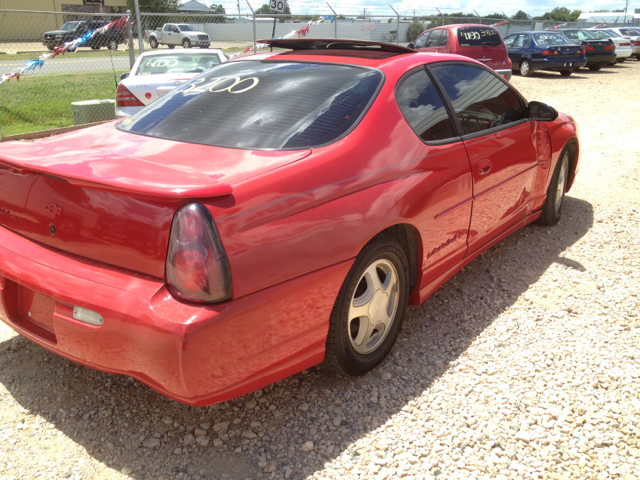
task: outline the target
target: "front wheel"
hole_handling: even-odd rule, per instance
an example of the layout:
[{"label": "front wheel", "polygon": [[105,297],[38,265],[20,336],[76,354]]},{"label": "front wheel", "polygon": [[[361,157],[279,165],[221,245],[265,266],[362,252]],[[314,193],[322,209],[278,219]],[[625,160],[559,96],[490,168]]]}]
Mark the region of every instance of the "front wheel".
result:
[{"label": "front wheel", "polygon": [[561,154],[557,164],[547,191],[547,197],[543,206],[541,215],[538,220],[538,223],[548,226],[557,224],[560,218],[569,175],[569,153],[566,147]]},{"label": "front wheel", "polygon": [[150,47],[153,49],[157,49],[159,44],[156,38],[155,37],[151,37],[149,40]]},{"label": "front wheel", "polygon": [[382,362],[391,349],[398,335],[406,313],[409,290],[409,270],[407,258],[401,246],[395,238],[389,235],[379,235],[366,245],[357,257],[348,274],[340,290],[332,311],[326,346],[325,365],[336,373],[353,376],[360,376],[366,374]]},{"label": "front wheel", "polygon": [[186,39],[183,39],[182,44],[183,48],[187,49],[190,48],[191,48],[191,43],[189,39],[188,38],[184,38]]},{"label": "front wheel", "polygon": [[174,49],[175,47],[175,45],[173,44],[171,44],[169,45],[168,46],[169,49]]},{"label": "front wheel", "polygon": [[521,76],[526,77],[530,76],[532,73],[531,65],[529,61],[525,59],[523,60],[522,60],[520,64],[519,71]]}]

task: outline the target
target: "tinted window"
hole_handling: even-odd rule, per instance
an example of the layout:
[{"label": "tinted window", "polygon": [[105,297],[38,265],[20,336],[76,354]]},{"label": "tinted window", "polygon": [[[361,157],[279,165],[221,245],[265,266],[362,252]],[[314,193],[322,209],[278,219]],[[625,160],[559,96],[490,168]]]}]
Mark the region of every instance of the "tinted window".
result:
[{"label": "tinted window", "polygon": [[448,38],[448,34],[447,30],[440,30],[440,34],[434,42],[433,46],[439,47],[448,45],[447,44]]},{"label": "tinted window", "polygon": [[438,40],[440,39],[442,32],[442,30],[434,30],[431,34],[426,44],[426,47],[433,47],[438,46]]},{"label": "tinted window", "polygon": [[458,29],[458,42],[461,47],[478,46],[497,46],[502,44],[502,41],[498,31],[490,27],[462,27]]},{"label": "tinted window", "polygon": [[561,34],[555,33],[538,33],[534,34],[534,38],[537,45],[542,46],[563,45],[572,44],[566,37]]},{"label": "tinted window", "polygon": [[250,149],[290,149],[315,147],[334,141],[353,127],[372,101],[384,76],[379,70],[339,65],[286,62],[236,61],[222,64],[184,84],[130,118],[118,123],[118,129],[161,138],[191,143]]},{"label": "tinted window", "polygon": [[630,36],[636,36],[640,35],[640,31],[629,29],[621,28],[620,31],[623,35]]},{"label": "tinted window", "polygon": [[511,36],[507,37],[504,40],[505,46],[508,48],[512,48],[514,42],[516,38],[515,34]]},{"label": "tinted window", "polygon": [[396,100],[404,116],[418,136],[426,141],[434,141],[450,138],[456,135],[453,124],[439,94],[425,71],[419,70],[404,80],[396,91]]},{"label": "tinted window", "polygon": [[431,32],[427,32],[419,37],[416,41],[414,45],[414,48],[425,48],[425,46]]},{"label": "tinted window", "polygon": [[464,134],[471,134],[517,121],[525,118],[524,110],[516,93],[505,83],[491,73],[479,67],[468,65],[452,65],[433,66],[432,70],[442,84],[453,105]]}]

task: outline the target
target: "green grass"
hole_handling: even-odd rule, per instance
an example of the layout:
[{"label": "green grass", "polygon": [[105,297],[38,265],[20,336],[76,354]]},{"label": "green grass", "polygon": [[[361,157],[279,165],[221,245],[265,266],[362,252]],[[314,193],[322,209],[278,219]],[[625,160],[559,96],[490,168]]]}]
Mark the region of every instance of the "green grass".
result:
[{"label": "green grass", "polygon": [[[14,79],[0,85],[0,124],[2,136],[62,127],[73,125],[71,102],[98,99],[115,99],[116,89],[112,70],[100,72],[82,72],[67,74],[55,74],[32,76],[23,76],[18,82]],[[116,70],[117,79],[124,70]]]}]

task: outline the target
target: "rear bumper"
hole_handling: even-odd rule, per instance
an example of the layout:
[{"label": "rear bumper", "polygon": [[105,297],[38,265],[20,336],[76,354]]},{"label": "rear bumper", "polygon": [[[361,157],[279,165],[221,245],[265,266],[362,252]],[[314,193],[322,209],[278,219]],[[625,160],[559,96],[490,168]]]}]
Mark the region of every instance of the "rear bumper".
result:
[{"label": "rear bumper", "polygon": [[510,80],[512,76],[512,70],[510,69],[500,69],[494,71],[507,80]]},{"label": "rear bumper", "polygon": [[537,58],[533,58],[531,62],[533,70],[557,70],[570,69],[584,67],[587,63],[587,57],[568,57],[570,58],[557,59]]},{"label": "rear bumper", "polygon": [[594,55],[590,56],[587,56],[587,61],[586,66],[594,65],[601,65],[608,64],[613,62],[617,59],[615,52],[611,53]]},{"label": "rear bumper", "polygon": [[[329,316],[339,289],[353,261],[343,262],[238,299],[204,307],[184,304],[172,298],[161,280],[70,256],[34,243],[0,226],[0,318],[17,332],[55,353],[92,368],[132,376],[164,395],[188,404],[203,405],[224,401],[257,389],[317,364],[323,360]],[[98,327],[73,320],[73,305],[99,312],[105,322]],[[30,304],[28,298],[41,298],[40,304]]]},{"label": "rear bumper", "polygon": [[616,52],[615,50],[617,60],[618,59],[623,58],[628,58],[632,55],[633,51],[634,50],[630,47],[626,47],[621,48],[616,48]]},{"label": "rear bumper", "polygon": [[132,115],[138,112],[144,108],[144,106],[142,107],[118,107],[116,106],[115,112],[116,118],[121,118]]}]

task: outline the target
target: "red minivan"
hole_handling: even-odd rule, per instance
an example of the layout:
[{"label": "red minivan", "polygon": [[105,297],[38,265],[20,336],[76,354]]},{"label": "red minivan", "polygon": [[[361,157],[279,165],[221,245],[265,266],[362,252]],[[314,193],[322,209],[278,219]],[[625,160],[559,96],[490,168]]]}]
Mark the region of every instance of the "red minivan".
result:
[{"label": "red minivan", "polygon": [[501,36],[497,30],[490,26],[478,24],[454,24],[427,30],[416,39],[414,43],[410,43],[408,47],[421,51],[437,53],[459,54],[469,57],[484,63],[508,80],[512,76],[511,64],[506,47]]}]

